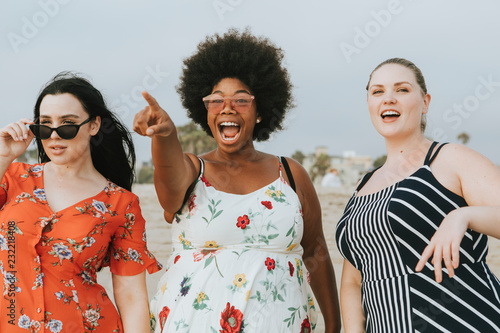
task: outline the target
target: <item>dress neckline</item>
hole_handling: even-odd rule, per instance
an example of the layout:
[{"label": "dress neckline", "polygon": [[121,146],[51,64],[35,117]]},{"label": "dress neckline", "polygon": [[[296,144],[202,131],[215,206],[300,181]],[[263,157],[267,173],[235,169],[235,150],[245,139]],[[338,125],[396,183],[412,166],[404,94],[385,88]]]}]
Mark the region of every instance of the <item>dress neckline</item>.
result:
[{"label": "dress neckline", "polygon": [[[278,157],[279,161],[279,176],[273,181],[251,192],[242,194],[233,193],[220,190],[219,190],[212,185],[209,186],[214,189],[214,191],[228,195],[241,196],[241,197],[246,196],[248,196],[260,191],[267,187],[269,187],[276,183],[276,182],[280,181],[285,184],[292,189],[292,187],[287,183],[283,177],[282,172],[282,164],[281,159],[282,158]],[[198,158],[200,162],[200,172],[198,178],[200,180],[204,183],[203,179],[201,178],[204,178],[205,167],[203,158],[198,157]]]},{"label": "dress neckline", "polygon": [[[228,195],[241,196],[248,196],[256,193],[257,192],[261,191],[265,188],[269,187],[276,183],[276,182],[281,181],[281,176],[279,177],[273,181],[253,191],[248,193],[242,194],[233,193],[220,190],[217,189],[211,185],[210,186],[214,191]],[[286,182],[282,182],[289,186]]]},{"label": "dress neckline", "polygon": [[[448,143],[444,143],[438,146],[436,150],[433,155],[434,148],[439,144],[437,141],[433,141],[427,152],[426,156],[422,165],[411,174],[402,179],[398,181],[375,192],[359,196],[357,194],[366,184],[376,171],[381,168],[381,165],[363,177],[360,183],[357,187],[354,193],[354,197],[360,198],[379,193],[387,190],[395,186],[416,174],[421,168],[427,167],[429,170],[433,178],[437,181],[433,174],[431,168],[430,170],[430,165],[437,156],[442,147]],[[442,184],[441,186],[446,189]]]},{"label": "dress neckline", "polygon": [[107,182],[104,188],[93,196],[90,196],[76,202],[66,207],[56,211],[50,206],[47,200],[45,188],[44,176],[45,172],[45,167],[46,163],[41,163],[41,168],[42,166],[40,180],[41,178],[41,185],[42,185],[40,189],[44,191],[43,192],[45,198],[44,200],[49,211],[54,215],[58,215],[67,210],[75,207],[79,204],[86,201],[99,197],[104,193],[110,188],[110,180],[106,179]]},{"label": "dress neckline", "polygon": [[[354,191],[354,196],[357,198],[361,198],[370,196],[375,195],[388,190],[396,186],[402,182],[412,177],[419,171],[423,168],[428,168],[428,166],[424,164],[424,165],[421,166],[411,174],[404,178],[398,181],[379,190],[378,191],[362,195],[357,195],[360,189],[356,189],[355,193]],[[432,175],[432,172],[429,167],[429,170]],[[374,171],[376,171],[375,169],[372,173],[372,176]]]}]

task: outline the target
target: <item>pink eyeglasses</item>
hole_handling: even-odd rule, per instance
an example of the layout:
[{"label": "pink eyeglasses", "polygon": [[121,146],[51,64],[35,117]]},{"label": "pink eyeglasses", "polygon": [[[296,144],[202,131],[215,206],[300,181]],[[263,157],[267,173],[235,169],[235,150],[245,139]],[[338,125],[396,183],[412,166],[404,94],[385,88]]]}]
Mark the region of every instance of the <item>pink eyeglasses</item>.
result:
[{"label": "pink eyeglasses", "polygon": [[252,102],[255,98],[254,96],[244,93],[239,93],[230,97],[224,97],[220,95],[216,94],[212,94],[207,96],[202,99],[208,112],[214,114],[218,114],[224,109],[226,100],[230,100],[232,109],[240,113],[246,112],[251,108]]}]

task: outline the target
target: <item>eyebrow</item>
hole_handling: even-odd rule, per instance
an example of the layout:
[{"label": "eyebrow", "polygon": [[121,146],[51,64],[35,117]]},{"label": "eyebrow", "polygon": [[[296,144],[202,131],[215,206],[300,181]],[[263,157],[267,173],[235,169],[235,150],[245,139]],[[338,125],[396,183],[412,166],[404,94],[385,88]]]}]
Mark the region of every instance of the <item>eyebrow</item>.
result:
[{"label": "eyebrow", "polygon": [[[413,85],[410,82],[406,81],[400,81],[402,82],[398,82],[394,83],[394,86],[399,86],[405,84],[407,84],[411,86]],[[375,84],[371,86],[368,88],[377,87],[382,87],[385,85],[379,84]]]},{"label": "eyebrow", "polygon": [[[62,119],[76,119],[80,118],[80,116],[75,114],[66,114],[68,115],[63,115],[59,117],[57,117],[55,118]],[[40,115],[39,118],[42,119],[52,119],[53,117],[45,115]]]},{"label": "eyebrow", "polygon": [[[242,93],[246,93],[250,94],[251,93],[246,90],[239,90],[237,91],[233,94]],[[213,92],[212,93],[212,94],[219,93],[219,94],[223,94],[223,92],[218,90]]]}]

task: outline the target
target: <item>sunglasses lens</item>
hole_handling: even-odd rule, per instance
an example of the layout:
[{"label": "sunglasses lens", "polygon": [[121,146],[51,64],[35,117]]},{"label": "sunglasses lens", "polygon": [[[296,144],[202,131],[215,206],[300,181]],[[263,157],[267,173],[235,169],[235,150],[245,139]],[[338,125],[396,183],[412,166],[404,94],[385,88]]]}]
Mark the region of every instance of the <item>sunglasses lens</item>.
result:
[{"label": "sunglasses lens", "polygon": [[[60,138],[67,140],[73,139],[78,133],[79,126],[75,125],[64,125],[54,129],[56,131]],[[30,129],[36,137],[42,140],[49,139],[52,134],[52,130],[50,127],[43,125],[35,124],[29,126]]]},{"label": "sunglasses lens", "polygon": [[49,127],[42,125],[36,124],[28,126],[30,129],[37,138],[42,139],[47,139],[50,137],[51,133],[51,129]]},{"label": "sunglasses lens", "polygon": [[63,139],[67,140],[72,139],[77,135],[78,131],[78,127],[74,125],[63,125],[65,126],[61,126],[56,130],[58,135]]}]

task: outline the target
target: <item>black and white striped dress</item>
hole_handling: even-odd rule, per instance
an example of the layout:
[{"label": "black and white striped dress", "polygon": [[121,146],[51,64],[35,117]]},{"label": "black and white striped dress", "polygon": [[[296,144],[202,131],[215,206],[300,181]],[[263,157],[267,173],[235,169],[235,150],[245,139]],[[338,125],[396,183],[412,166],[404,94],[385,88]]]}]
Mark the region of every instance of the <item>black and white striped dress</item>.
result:
[{"label": "black and white striped dress", "polygon": [[433,175],[430,166],[442,146],[431,156],[433,150],[437,143],[433,142],[423,166],[407,178],[376,193],[360,196],[356,195],[374,172],[366,175],[351,198],[337,227],[336,238],[339,249],[343,256],[362,273],[362,304],[366,319],[366,332],[451,332],[455,333],[474,332],[482,333],[500,332],[500,282],[488,267],[485,261],[488,250],[487,236],[470,230],[464,236],[460,250],[460,265],[453,278],[449,278],[447,270],[443,267],[443,280],[440,284],[435,281],[434,269],[429,260],[422,272],[416,273],[414,269],[424,249],[444,218],[450,211],[467,205],[466,201],[440,184]]}]

